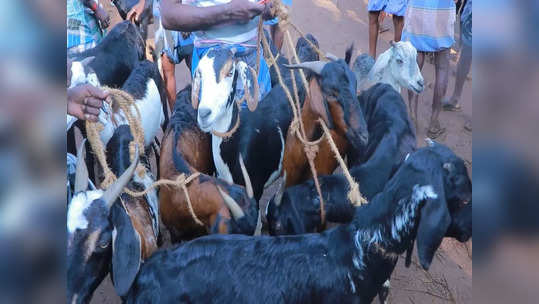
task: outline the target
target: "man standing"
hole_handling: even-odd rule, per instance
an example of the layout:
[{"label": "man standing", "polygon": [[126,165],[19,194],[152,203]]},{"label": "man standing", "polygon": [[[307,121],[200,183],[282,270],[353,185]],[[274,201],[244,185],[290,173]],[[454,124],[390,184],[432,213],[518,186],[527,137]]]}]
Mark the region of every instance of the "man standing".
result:
[{"label": "man standing", "polygon": [[[200,58],[212,48],[229,48],[235,50],[235,56],[253,68],[257,67],[256,58],[259,16],[265,10],[266,6],[252,0],[186,0],[182,2],[175,0],[162,0],[161,7],[161,15],[164,28],[170,30],[194,33],[194,46],[191,67],[192,75],[196,70]],[[262,98],[271,88],[271,83],[268,66],[261,54],[260,59],[260,68],[258,77],[259,91]]]},{"label": "man standing", "polygon": [[407,0],[369,0],[367,8],[369,13],[369,55],[374,58],[376,58],[376,53],[378,34],[379,34],[380,22],[379,18],[381,11],[385,12],[393,15],[394,33],[394,41],[397,42],[401,40],[401,36],[404,23],[404,16],[406,9]]}]

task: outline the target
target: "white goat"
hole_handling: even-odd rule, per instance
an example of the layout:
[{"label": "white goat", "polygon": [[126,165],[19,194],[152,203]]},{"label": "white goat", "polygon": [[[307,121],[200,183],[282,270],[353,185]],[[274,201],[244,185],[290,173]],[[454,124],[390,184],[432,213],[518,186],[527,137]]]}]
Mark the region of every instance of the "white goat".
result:
[{"label": "white goat", "polygon": [[359,90],[364,90],[377,83],[386,83],[391,85],[396,91],[400,92],[403,87],[418,93],[422,92],[424,88],[424,82],[423,77],[417,63],[417,51],[410,42],[406,41],[395,42],[391,41],[391,47],[380,55],[371,69],[372,60],[371,56],[361,55],[357,58],[353,68],[357,78]]}]

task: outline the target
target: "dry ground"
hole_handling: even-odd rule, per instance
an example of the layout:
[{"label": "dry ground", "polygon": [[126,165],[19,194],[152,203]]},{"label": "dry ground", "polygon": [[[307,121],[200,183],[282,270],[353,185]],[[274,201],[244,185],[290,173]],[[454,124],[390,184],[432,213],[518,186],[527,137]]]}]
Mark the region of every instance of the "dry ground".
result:
[{"label": "dry ground", "polygon": [[[472,246],[471,242],[464,245],[452,240],[446,239],[437,253],[429,271],[422,271],[415,254],[410,268],[405,268],[402,257],[392,276],[389,303],[472,303]],[[321,49],[343,57],[346,48],[353,42],[356,48],[356,55],[360,52],[367,52],[368,48],[367,0],[294,0],[290,19],[305,33],[312,33],[319,40]],[[472,83],[469,79],[464,87],[461,103],[463,112],[442,112],[440,117],[442,125],[448,131],[437,140],[447,145],[466,161],[471,175],[472,167],[472,133],[467,131],[463,127],[466,121],[471,120],[472,114]],[[420,97],[419,114],[419,127],[417,131],[418,145],[423,146],[431,110],[434,76],[433,65],[427,61],[422,72],[428,87]],[[92,303],[121,303],[116,295],[108,277],[96,291]],[[392,29],[379,35],[378,53],[388,48],[393,35],[391,19],[387,17],[384,22]],[[190,80],[186,65],[182,63],[176,67],[177,89],[183,88]],[[455,78],[451,76],[447,92],[452,92]],[[109,9],[115,21],[119,20],[115,9]],[[456,55],[451,62],[452,75],[456,65]],[[406,101],[407,96],[403,95]]]}]

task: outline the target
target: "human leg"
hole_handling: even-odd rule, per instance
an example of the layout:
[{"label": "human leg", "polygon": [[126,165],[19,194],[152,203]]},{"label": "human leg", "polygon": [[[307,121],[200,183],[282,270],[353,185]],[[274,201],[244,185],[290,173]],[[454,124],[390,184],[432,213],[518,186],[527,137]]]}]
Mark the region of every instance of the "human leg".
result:
[{"label": "human leg", "polygon": [[397,42],[401,40],[402,30],[403,32],[404,21],[404,17],[402,16],[393,15],[393,19],[392,17],[394,28],[394,41]]},{"label": "human leg", "polygon": [[455,85],[453,93],[450,99],[445,99],[443,103],[444,105],[444,109],[449,110],[458,109],[459,101],[461,96],[464,83],[468,74],[470,70],[472,58],[472,47],[463,43],[462,47],[461,52],[457,66]]},{"label": "human leg", "polygon": [[370,11],[368,12],[369,16],[369,54],[371,57],[376,58],[376,49],[379,30],[379,17],[380,11]]},{"label": "human leg", "polygon": [[435,138],[442,134],[446,130],[440,127],[439,116],[442,106],[441,101],[446,92],[447,88],[448,79],[449,71],[449,49],[445,49],[435,53],[435,81],[433,99],[432,108],[432,112],[428,131],[429,137]]}]

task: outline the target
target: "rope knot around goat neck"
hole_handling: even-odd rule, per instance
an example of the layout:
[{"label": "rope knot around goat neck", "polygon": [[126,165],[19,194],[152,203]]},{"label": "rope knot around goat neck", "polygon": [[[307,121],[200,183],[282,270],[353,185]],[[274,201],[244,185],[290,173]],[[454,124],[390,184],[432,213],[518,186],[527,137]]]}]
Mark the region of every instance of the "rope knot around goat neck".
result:
[{"label": "rope knot around goat neck", "polygon": [[131,196],[135,197],[139,197],[145,195],[154,188],[162,186],[173,186],[181,188],[185,195],[189,212],[195,223],[201,226],[204,226],[204,223],[199,219],[194,211],[187,187],[188,184],[196,178],[200,176],[200,172],[196,172],[187,177],[183,173],[177,176],[175,180],[161,179],[155,182],[144,190],[139,192],[133,191],[127,188],[124,188],[124,191]]}]

